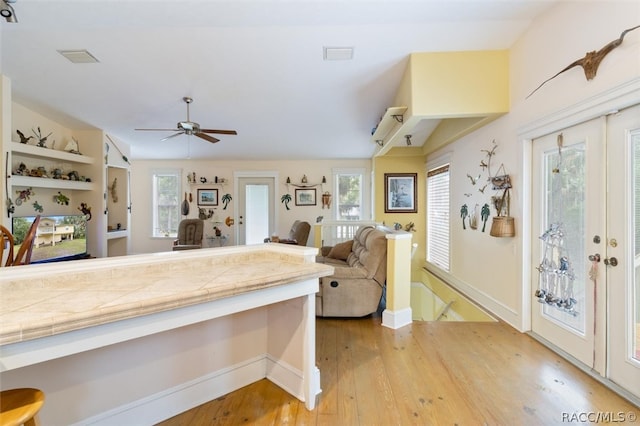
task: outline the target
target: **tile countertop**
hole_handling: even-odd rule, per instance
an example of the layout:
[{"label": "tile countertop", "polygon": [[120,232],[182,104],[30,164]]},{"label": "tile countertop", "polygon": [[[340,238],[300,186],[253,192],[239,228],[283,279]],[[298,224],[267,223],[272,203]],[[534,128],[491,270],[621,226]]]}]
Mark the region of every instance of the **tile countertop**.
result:
[{"label": "tile countertop", "polygon": [[5,268],[0,268],[0,346],[29,340],[210,301],[251,291],[329,275],[334,272],[332,267],[315,263],[316,248],[292,246],[271,243],[262,245],[228,247],[127,256]]}]

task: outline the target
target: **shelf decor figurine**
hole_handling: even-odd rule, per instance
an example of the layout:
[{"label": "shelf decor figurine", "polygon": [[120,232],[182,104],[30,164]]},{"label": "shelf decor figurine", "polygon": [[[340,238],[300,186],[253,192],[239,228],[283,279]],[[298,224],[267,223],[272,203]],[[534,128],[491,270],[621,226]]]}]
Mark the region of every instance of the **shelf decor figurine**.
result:
[{"label": "shelf decor figurine", "polygon": [[37,129],[37,133],[33,128],[32,131],[38,140],[37,146],[46,148],[46,143],[49,136],[51,136],[52,132],[51,132],[46,136],[43,137],[42,134],[40,127],[38,125]]},{"label": "shelf decor figurine", "polygon": [[33,136],[26,137],[23,132],[21,132],[18,128],[16,131],[18,134],[20,138],[20,143],[25,144],[26,144],[30,141],[29,140],[33,138]]}]

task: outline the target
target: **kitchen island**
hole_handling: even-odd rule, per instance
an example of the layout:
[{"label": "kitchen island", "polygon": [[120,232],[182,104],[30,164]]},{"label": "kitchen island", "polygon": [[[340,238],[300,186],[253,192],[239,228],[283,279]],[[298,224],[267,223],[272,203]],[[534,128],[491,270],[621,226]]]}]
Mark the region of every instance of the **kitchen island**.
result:
[{"label": "kitchen island", "polygon": [[0,388],[5,389],[20,387],[37,387],[48,396],[41,415],[44,424],[152,424],[266,377],[304,402],[312,410],[320,390],[319,372],[315,364],[315,294],[318,290],[318,278],[333,273],[333,268],[315,263],[316,248],[276,244],[205,249],[4,268],[0,271]]}]

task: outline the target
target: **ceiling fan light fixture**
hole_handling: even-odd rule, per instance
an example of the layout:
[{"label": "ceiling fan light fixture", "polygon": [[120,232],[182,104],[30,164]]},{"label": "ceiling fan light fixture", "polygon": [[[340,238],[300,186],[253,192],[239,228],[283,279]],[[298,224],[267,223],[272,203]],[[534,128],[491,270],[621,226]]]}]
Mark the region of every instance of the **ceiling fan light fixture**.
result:
[{"label": "ceiling fan light fixture", "polygon": [[18,23],[18,21],[13,8],[10,3],[15,3],[16,0],[2,0],[2,4],[0,11],[0,16],[4,17],[7,22],[10,23]]}]

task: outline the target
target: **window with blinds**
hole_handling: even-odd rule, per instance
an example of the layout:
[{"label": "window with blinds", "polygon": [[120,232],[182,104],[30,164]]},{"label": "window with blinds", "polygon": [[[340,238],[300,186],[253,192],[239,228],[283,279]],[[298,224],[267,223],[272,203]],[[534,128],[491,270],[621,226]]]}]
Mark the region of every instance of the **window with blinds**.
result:
[{"label": "window with blinds", "polygon": [[449,262],[450,258],[449,254],[450,206],[450,188],[449,163],[428,170],[427,175],[427,260],[448,272],[450,266]]}]

